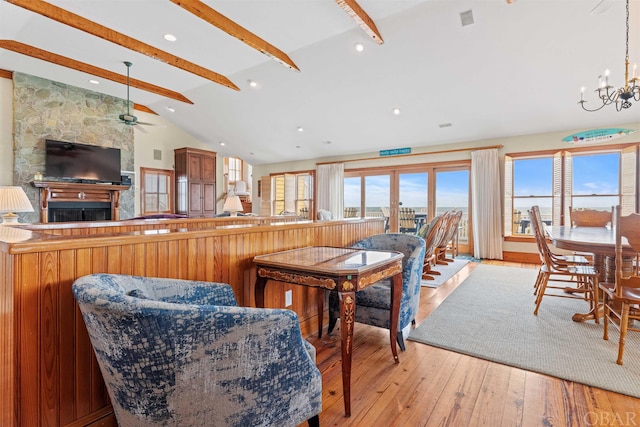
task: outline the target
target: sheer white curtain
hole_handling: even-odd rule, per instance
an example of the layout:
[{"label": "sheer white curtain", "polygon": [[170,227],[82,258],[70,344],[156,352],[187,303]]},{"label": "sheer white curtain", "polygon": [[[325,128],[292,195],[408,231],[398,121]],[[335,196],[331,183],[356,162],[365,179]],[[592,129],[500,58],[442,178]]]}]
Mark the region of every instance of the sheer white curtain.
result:
[{"label": "sheer white curtain", "polygon": [[333,163],[335,164],[318,165],[316,174],[317,190],[317,198],[316,211],[322,209],[332,212],[334,219],[343,219],[344,191],[344,164],[340,163]]},{"label": "sheer white curtain", "polygon": [[478,258],[493,259],[502,259],[502,222],[501,197],[500,193],[501,185],[498,149],[490,149],[471,152],[472,164],[472,197],[474,256]]}]

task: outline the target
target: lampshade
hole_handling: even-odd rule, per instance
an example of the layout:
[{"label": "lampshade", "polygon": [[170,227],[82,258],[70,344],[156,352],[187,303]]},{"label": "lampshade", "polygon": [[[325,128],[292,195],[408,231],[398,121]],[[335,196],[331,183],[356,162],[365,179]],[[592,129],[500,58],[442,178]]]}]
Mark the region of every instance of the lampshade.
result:
[{"label": "lampshade", "polygon": [[18,186],[0,186],[0,213],[5,213],[1,216],[4,223],[17,223],[18,216],[13,212],[33,212],[34,210],[29,199],[23,189]]},{"label": "lampshade", "polygon": [[238,212],[242,212],[243,210],[242,204],[240,200],[239,196],[228,196],[224,202],[223,211],[231,213],[231,216],[236,216]]}]

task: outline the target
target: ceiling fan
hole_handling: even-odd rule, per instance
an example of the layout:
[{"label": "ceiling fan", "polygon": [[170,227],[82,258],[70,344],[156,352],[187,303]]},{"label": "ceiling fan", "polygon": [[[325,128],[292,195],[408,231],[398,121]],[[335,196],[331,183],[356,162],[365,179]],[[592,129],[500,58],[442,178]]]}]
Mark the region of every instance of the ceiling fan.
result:
[{"label": "ceiling fan", "polygon": [[131,126],[140,124],[141,125],[147,125],[154,126],[154,123],[139,122],[137,117],[135,115],[131,114],[130,107],[131,104],[129,95],[130,87],[130,77],[129,73],[132,63],[127,61],[124,62],[127,68],[127,110],[126,114],[120,114],[119,117],[122,123],[126,124]]}]

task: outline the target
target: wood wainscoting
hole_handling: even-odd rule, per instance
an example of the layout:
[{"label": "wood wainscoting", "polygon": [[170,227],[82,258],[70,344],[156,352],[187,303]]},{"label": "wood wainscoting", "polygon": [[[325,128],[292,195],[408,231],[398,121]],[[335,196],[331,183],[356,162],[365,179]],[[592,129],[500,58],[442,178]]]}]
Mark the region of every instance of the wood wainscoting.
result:
[{"label": "wood wainscoting", "polygon": [[[87,274],[101,272],[222,282],[232,286],[240,305],[254,306],[253,288],[256,275],[252,260],[255,255],[313,245],[345,247],[367,236],[384,232],[383,219],[372,219],[315,222],[309,221],[280,223],[272,225],[258,219],[243,224],[225,225],[219,221],[213,225],[203,220],[147,221],[147,230],[139,221],[92,224],[41,225],[23,226],[33,235],[22,241],[10,243],[0,241],[0,277],[3,281],[0,290],[0,385],[3,397],[0,401],[0,426],[116,426],[102,378],[80,312],[70,289],[75,279]],[[265,295],[266,306],[283,308],[285,290],[293,290],[293,309],[299,316],[304,336],[310,335],[317,328],[316,289],[269,282]]]}]

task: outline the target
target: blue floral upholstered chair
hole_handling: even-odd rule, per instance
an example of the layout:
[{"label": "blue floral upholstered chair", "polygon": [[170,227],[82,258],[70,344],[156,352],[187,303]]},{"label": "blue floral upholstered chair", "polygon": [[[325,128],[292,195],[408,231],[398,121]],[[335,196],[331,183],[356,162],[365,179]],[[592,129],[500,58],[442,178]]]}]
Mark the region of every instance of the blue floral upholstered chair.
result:
[{"label": "blue floral upholstered chair", "polygon": [[322,377],[315,364],[315,349],[302,338],[296,313],[289,310],[238,307],[231,287],[226,284],[107,274],[95,274],[78,278],[73,285],[73,292],[79,304],[119,425],[124,427],[151,426],[294,426],[308,420],[310,426],[317,426],[322,408]]},{"label": "blue floral upholstered chair", "polygon": [[[377,250],[396,251],[404,254],[402,276],[403,285],[398,327],[397,341],[401,349],[405,351],[403,330],[415,322],[415,317],[419,306],[422,270],[425,256],[425,241],[420,237],[410,234],[397,234],[389,233],[370,236],[356,243],[352,247],[357,248]],[[391,292],[390,279],[385,279],[370,286],[356,293],[356,300],[355,321],[388,329],[390,328],[390,304]],[[340,309],[337,291],[332,291],[329,296],[329,322],[328,329],[329,333],[334,329],[336,322],[340,317]]]}]

